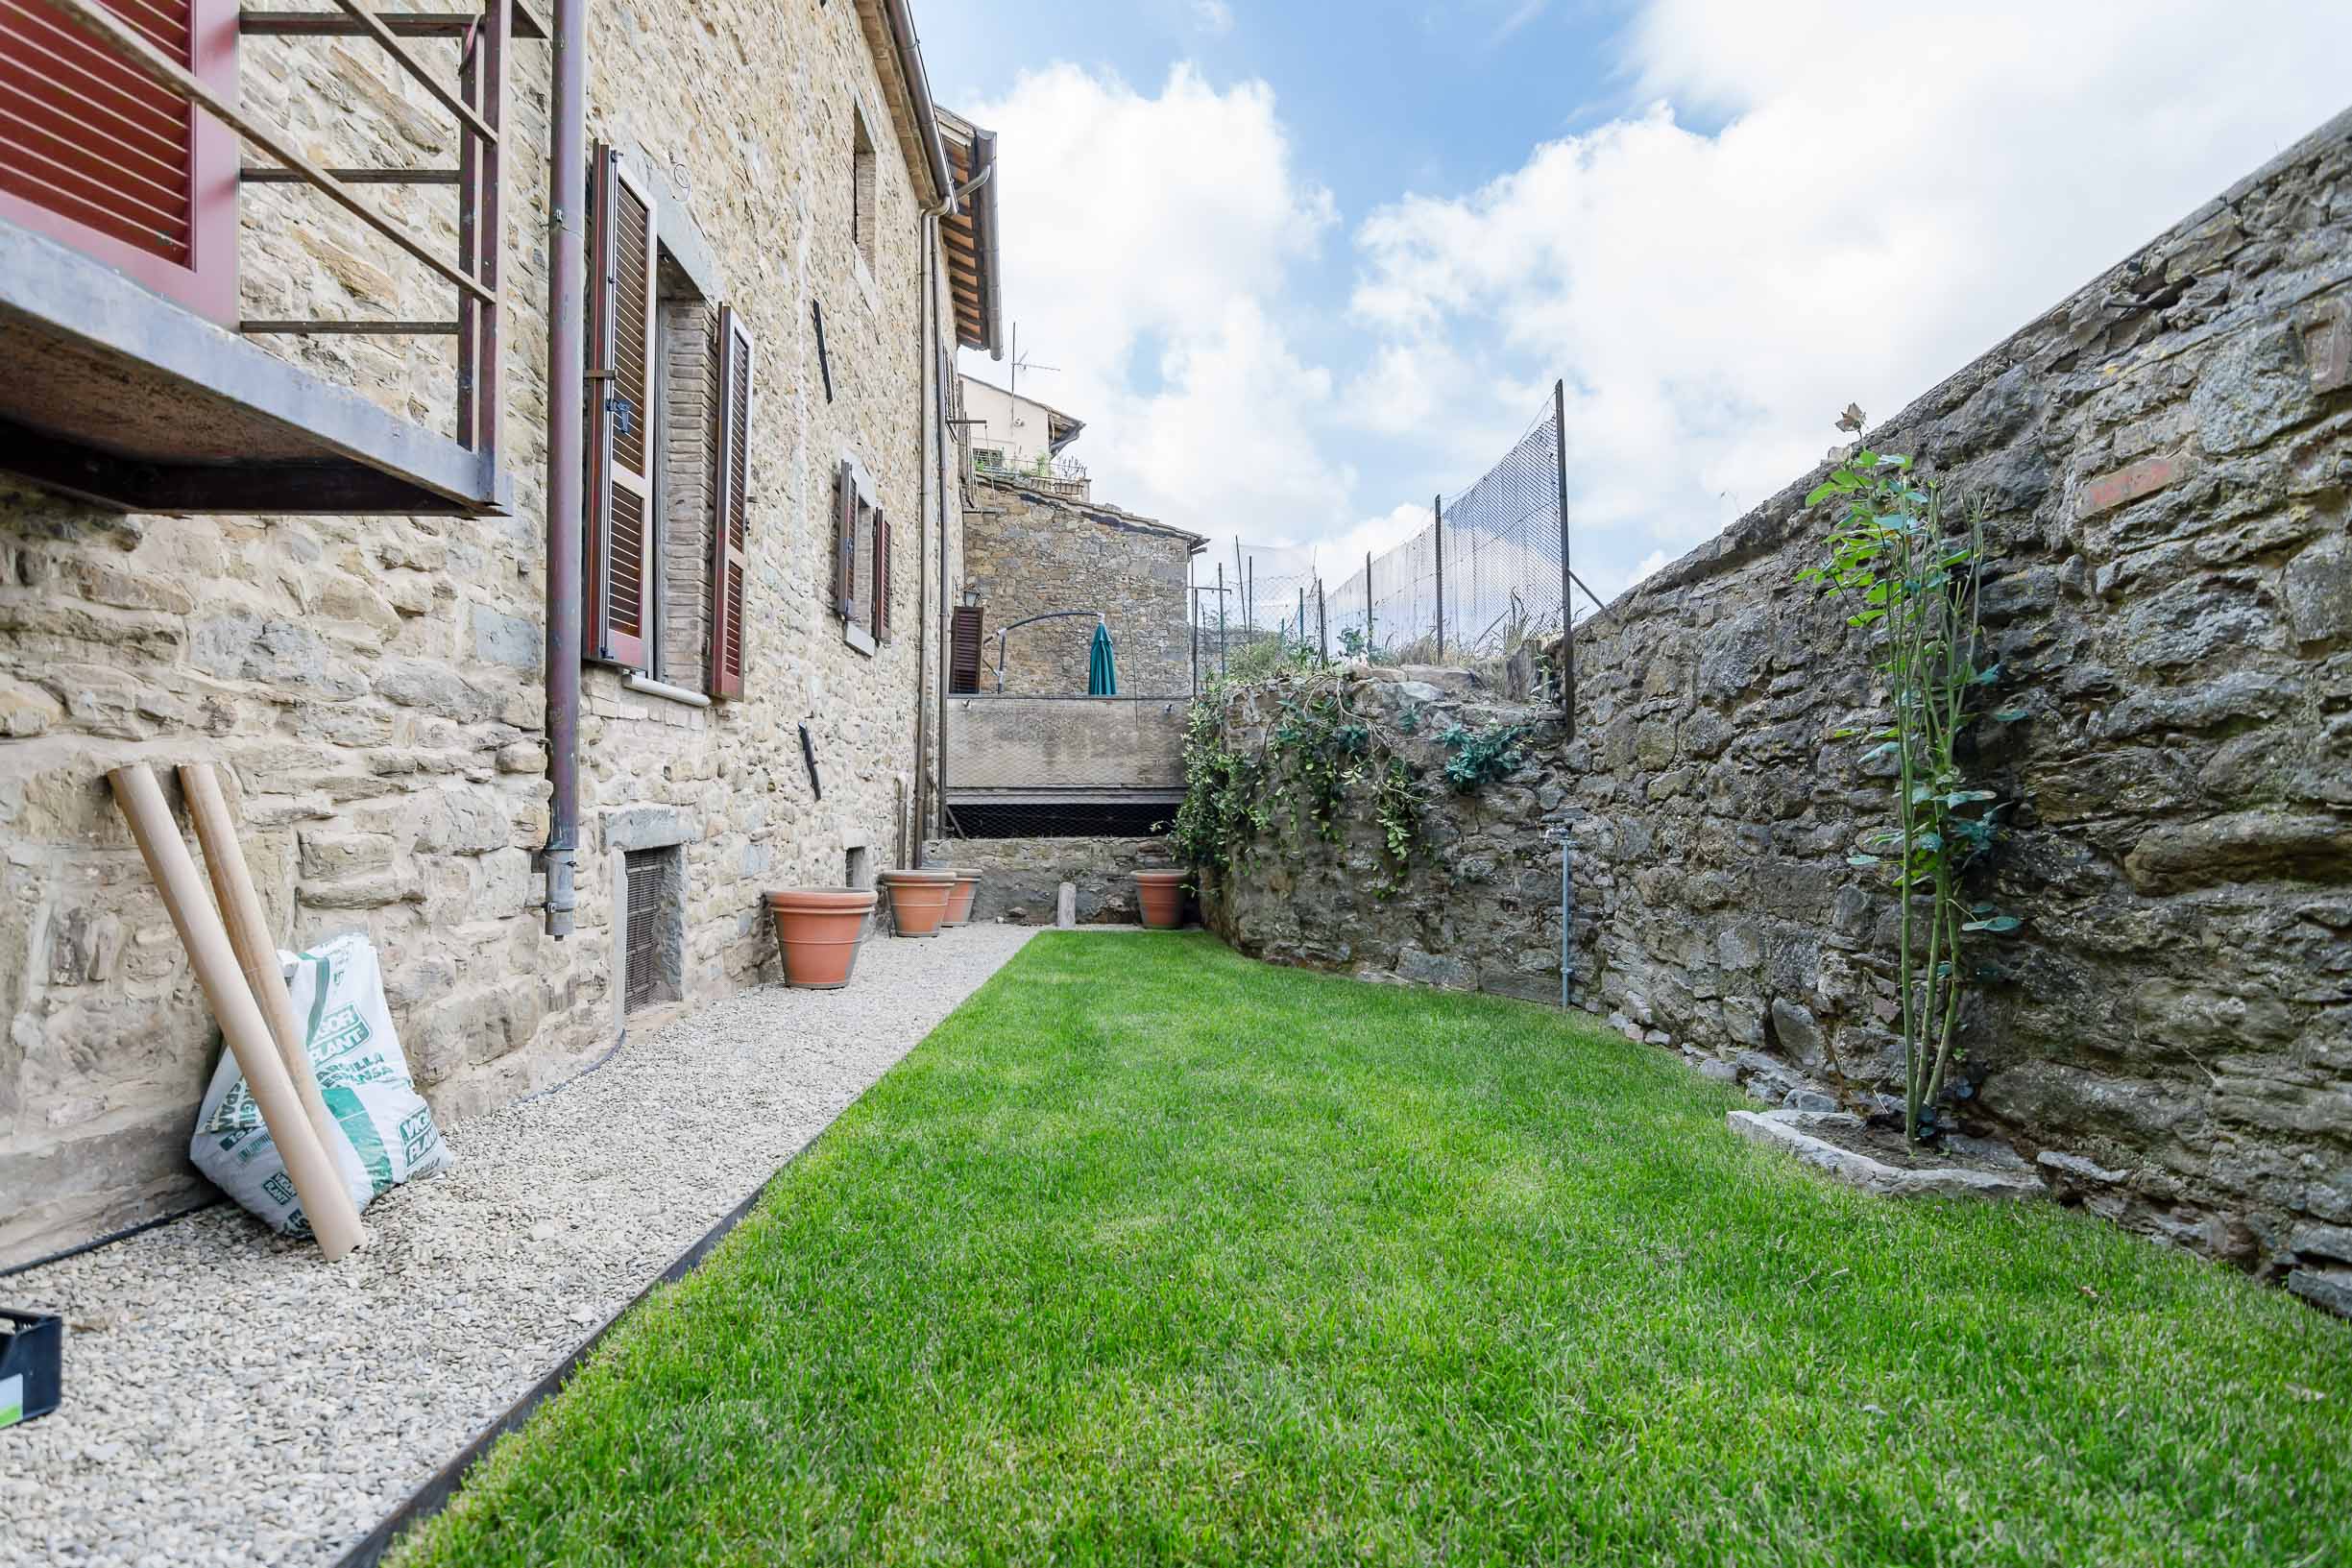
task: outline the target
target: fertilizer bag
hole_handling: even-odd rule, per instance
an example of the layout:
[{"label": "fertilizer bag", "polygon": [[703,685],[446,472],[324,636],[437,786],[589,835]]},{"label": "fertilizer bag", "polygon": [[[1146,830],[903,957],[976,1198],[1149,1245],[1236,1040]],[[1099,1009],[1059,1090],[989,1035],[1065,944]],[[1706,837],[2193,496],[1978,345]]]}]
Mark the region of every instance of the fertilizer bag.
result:
[{"label": "fertilizer bag", "polygon": [[[364,1209],[373,1197],[408,1179],[437,1172],[452,1161],[424,1101],[415,1089],[384,1001],[378,958],[366,936],[353,931],[296,956],[280,953],[297,1018],[304,1027],[306,1055],[336,1129],[324,1141],[356,1207]],[[282,1162],[232,1054],[224,1049],[201,1107],[189,1152],[196,1167],[244,1207],[282,1235],[306,1236],[310,1230]]]}]

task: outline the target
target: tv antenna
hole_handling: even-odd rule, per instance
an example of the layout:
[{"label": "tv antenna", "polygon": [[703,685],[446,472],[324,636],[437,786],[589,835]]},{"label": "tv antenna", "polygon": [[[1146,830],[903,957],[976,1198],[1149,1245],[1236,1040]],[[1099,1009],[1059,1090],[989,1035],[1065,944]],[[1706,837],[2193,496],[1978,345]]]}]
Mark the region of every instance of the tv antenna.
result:
[{"label": "tv antenna", "polygon": [[1060,368],[1048,365],[1031,363],[1028,356],[1021,352],[1018,346],[1018,323],[1014,322],[1011,330],[1010,393],[1017,397],[1020,374],[1026,370],[1036,372],[1058,372]]}]

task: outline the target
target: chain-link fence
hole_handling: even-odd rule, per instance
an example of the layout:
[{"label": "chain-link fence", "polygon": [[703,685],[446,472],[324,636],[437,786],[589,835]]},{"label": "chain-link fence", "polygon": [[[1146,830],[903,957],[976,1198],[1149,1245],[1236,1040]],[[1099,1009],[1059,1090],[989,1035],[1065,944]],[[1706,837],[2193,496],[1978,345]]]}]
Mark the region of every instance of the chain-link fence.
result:
[{"label": "chain-link fence", "polygon": [[[1557,396],[1495,466],[1464,492],[1434,499],[1431,521],[1403,543],[1355,564],[1331,561],[1306,549],[1235,545],[1230,560],[1198,569],[1193,598],[1201,678],[1228,670],[1235,660],[1253,661],[1301,648],[1326,658],[1368,658],[1380,663],[1474,663],[1507,657],[1562,630],[1572,576],[1564,509],[1563,400]],[[1598,603],[1577,579],[1574,592],[1588,610]]]}]

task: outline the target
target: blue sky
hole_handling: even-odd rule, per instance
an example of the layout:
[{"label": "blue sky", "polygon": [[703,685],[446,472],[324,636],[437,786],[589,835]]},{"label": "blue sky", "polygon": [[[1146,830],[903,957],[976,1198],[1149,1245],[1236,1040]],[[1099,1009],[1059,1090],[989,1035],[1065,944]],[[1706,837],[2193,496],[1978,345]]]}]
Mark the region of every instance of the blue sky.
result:
[{"label": "blue sky", "polygon": [[2108,0],[1995,0],[1867,8],[1825,0],[1473,0],[1449,5],[1277,0],[1135,0],[1128,5],[915,0],[927,61],[940,99],[1000,132],[1006,311],[1042,372],[1024,386],[1089,421],[1079,446],[1103,497],[1209,535],[1318,548],[1334,561],[1400,540],[1425,519],[1429,495],[1469,485],[1542,407],[1553,376],[1566,377],[1579,561],[1605,594],[1703,540],[1818,459],[1849,397],[1885,416],[2348,103],[2352,6],[2288,0],[2133,0],[2126,28]]},{"label": "blue sky", "polygon": [[1626,9],[1590,0],[1482,0],[1463,5],[1225,0],[1222,8],[1186,0],[1138,0],[1132,4],[928,2],[916,15],[935,90],[950,105],[1000,98],[1023,71],[1056,59],[1118,74],[1136,84],[1157,84],[1177,62],[1194,61],[1213,80],[1262,79],[1272,86],[1318,178],[1348,210],[1364,210],[1407,189],[1448,191],[1469,188],[1519,165],[1535,143],[1575,128],[1612,95],[1606,41]]}]

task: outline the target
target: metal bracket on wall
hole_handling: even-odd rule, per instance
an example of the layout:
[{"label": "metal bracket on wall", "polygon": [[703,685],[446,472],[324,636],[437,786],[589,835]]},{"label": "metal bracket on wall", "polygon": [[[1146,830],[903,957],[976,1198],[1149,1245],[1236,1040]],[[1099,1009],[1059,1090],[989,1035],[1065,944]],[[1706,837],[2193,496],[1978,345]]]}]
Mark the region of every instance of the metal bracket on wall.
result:
[{"label": "metal bracket on wall", "polygon": [[834,400],[834,392],[827,349],[821,302],[812,300],[812,308],[817,354],[826,398],[829,403]]},{"label": "metal bracket on wall", "polygon": [[815,799],[822,801],[822,787],[812,737],[807,725],[803,723],[797,726],[804,760]]}]

